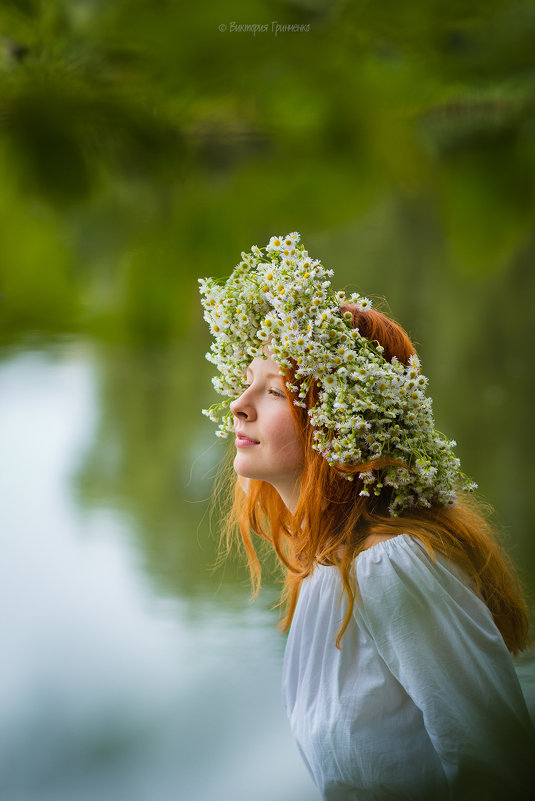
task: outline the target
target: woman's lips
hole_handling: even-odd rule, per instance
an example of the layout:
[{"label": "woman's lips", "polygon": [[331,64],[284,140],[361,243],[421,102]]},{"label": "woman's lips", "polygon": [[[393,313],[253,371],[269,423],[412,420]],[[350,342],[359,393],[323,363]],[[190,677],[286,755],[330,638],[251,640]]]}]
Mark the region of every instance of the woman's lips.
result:
[{"label": "woman's lips", "polygon": [[235,441],[236,447],[242,448],[251,447],[259,444],[257,441],[253,440],[246,436],[242,434],[237,434]]}]

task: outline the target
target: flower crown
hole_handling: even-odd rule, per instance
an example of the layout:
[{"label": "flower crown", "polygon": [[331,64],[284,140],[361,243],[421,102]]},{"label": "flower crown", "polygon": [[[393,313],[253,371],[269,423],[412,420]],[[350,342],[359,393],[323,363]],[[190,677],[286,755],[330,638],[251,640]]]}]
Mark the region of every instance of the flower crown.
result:
[{"label": "flower crown", "polygon": [[[418,356],[410,356],[407,367],[395,358],[387,362],[381,345],[364,337],[352,325],[352,314],[339,308],[345,303],[355,304],[361,311],[371,308],[371,302],[357,293],[332,292],[329,278],[334,272],[326,269],[300,245],[300,235],[295,232],[283,237],[273,237],[264,249],[253,246],[222,285],[212,278],[199,279],[204,314],[214,339],[206,358],[216,366],[220,374],[212,379],[215,389],[227,399],[202,412],[219,425],[218,435],[224,437],[235,430],[229,404],[245,390],[246,369],[254,357],[263,355],[263,346],[267,342],[283,376],[290,367],[295,368],[295,380],[286,384],[296,399],[293,403],[307,408],[303,401],[313,381],[317,383],[318,401],[308,411],[310,424],[314,427],[313,446],[333,467],[356,466],[385,457],[403,463],[359,472],[363,486],[360,495],[380,494],[383,487],[391,487],[391,515],[410,507],[429,507],[433,502],[446,506],[454,504],[459,485],[468,491],[477,487],[460,470],[460,460],[452,454],[455,444],[435,430],[430,398],[425,394],[428,379],[421,374]],[[351,480],[355,474],[344,472],[343,476]]]}]

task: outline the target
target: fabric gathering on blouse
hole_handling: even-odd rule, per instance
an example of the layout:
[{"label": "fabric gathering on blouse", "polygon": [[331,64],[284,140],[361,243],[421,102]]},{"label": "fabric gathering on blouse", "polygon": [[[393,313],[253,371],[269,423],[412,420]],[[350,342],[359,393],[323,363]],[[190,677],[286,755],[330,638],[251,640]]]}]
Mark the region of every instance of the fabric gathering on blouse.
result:
[{"label": "fabric gathering on blouse", "polygon": [[437,553],[433,558],[417,538],[402,533],[360,552],[356,560],[357,598],[352,618],[337,650],[335,643],[344,612],[340,572],[335,566],[317,565],[312,576],[303,581],[287,641],[283,670],[283,697],[294,738],[324,801],[386,801],[397,799],[468,801],[532,798],[528,773],[535,771],[535,734],[510,655],[488,609],[469,578],[449,560]]}]

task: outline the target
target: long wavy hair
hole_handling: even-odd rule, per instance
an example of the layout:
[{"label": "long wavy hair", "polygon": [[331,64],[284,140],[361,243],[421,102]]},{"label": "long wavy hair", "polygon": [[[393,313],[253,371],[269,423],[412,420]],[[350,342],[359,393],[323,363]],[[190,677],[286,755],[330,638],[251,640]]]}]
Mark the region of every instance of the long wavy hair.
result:
[{"label": "long wavy hair", "polygon": [[[286,390],[304,453],[304,466],[297,505],[292,515],[272,485],[260,480],[236,479],[234,499],[223,536],[224,547],[227,552],[237,540],[245,549],[254,595],[258,592],[261,580],[261,567],[253,539],[255,535],[271,543],[286,574],[281,604],[285,610],[280,629],[287,631],[290,627],[302,580],[311,575],[317,563],[336,566],[339,570],[347,604],[336,642],[339,648],[357,602],[353,563],[371,535],[396,535],[403,532],[418,538],[432,555],[437,551],[459,566],[471,578],[488,607],[508,649],[515,654],[527,646],[529,626],[527,608],[519,580],[488,519],[488,510],[472,496],[461,495],[455,506],[447,508],[437,505],[427,509],[412,509],[392,518],[388,512],[388,488],[384,487],[379,496],[360,496],[363,483],[358,474],[371,469],[379,469],[390,463],[387,459],[377,459],[352,467],[334,468],[312,447],[314,428],[309,424],[307,411],[317,400],[317,386],[312,383],[305,401],[307,409],[294,405],[292,391]],[[383,356],[389,361],[394,357],[405,364],[416,351],[406,332],[381,312],[374,310],[362,311],[347,303],[340,310],[352,312],[352,324],[368,339],[378,341],[384,348]],[[346,470],[355,473],[354,481],[348,481],[343,474]],[[289,370],[286,379],[293,383],[293,370]]]}]

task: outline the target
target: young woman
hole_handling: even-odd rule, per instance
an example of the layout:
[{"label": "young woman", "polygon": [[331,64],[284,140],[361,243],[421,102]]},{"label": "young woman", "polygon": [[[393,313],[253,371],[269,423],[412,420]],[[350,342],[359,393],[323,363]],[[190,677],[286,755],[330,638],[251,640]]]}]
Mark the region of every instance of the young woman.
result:
[{"label": "young woman", "polygon": [[370,307],[368,299],[330,290],[329,272],[307,254],[295,233],[248,252],[223,286],[209,279],[201,281],[204,309],[215,340],[208,357],[221,372],[212,382],[226,400],[204,412],[221,425],[219,435],[235,433],[235,500],[228,532],[237,524],[249,561],[254,588],[260,585],[260,569],[251,534],[270,540],[286,573],[284,630],[289,630],[283,672],[283,694],[293,733],[303,757],[324,799],[331,801],[406,799],[453,799],[466,801],[531,798],[529,777],[535,756],[535,737],[510,654],[525,648],[528,632],[527,612],[515,574],[469,491],[475,487],[461,472],[454,445],[435,430],[426,384],[413,345],[401,327]]}]

